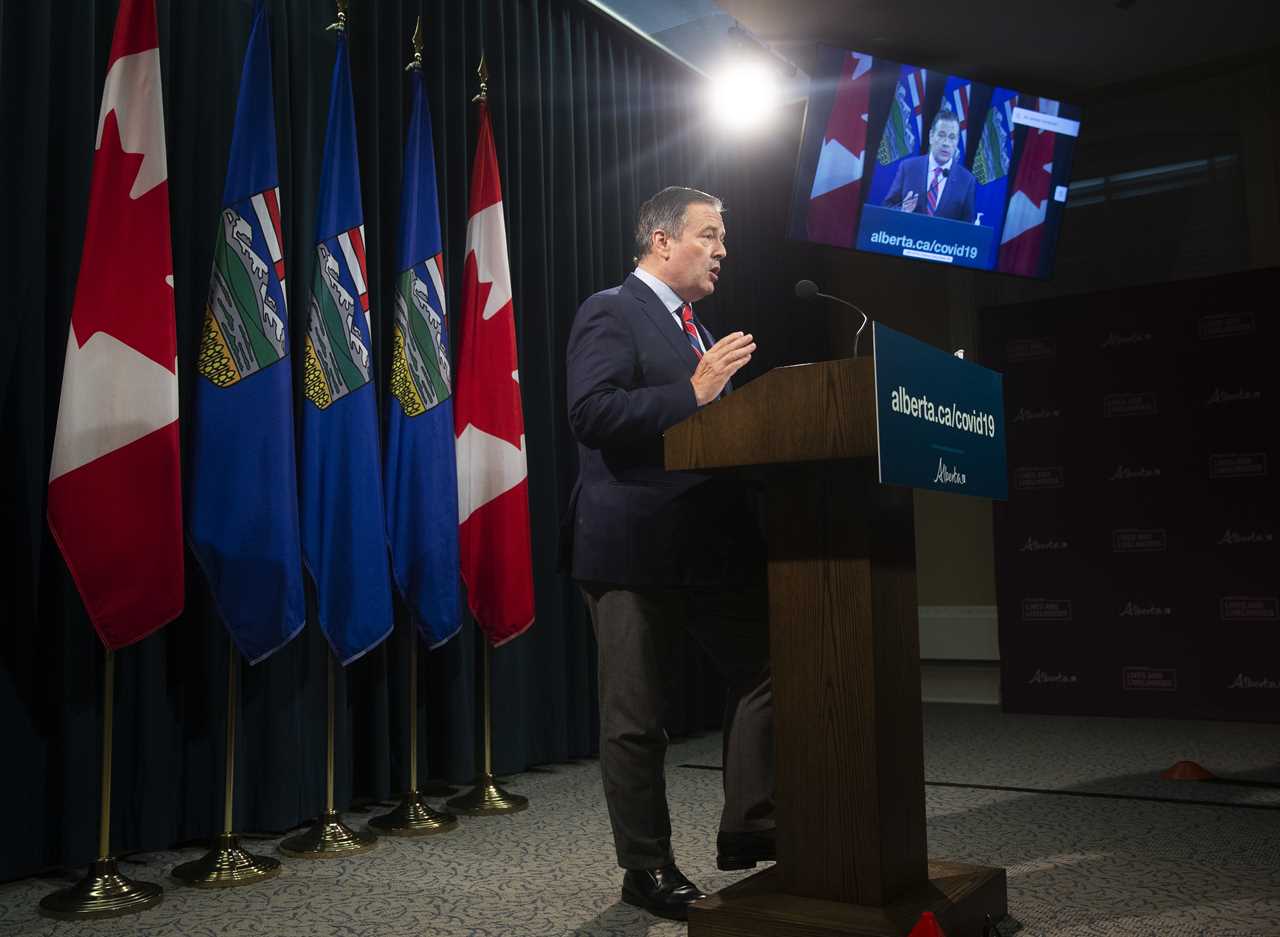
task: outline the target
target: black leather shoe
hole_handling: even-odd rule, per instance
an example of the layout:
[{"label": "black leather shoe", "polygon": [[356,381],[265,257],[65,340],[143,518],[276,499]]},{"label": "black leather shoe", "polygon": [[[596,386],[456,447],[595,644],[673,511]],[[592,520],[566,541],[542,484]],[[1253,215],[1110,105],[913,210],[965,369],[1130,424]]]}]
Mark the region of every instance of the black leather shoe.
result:
[{"label": "black leather shoe", "polygon": [[723,871],[743,870],[755,867],[758,862],[769,861],[776,861],[776,837],[774,828],[759,831],[737,832],[720,832],[717,836],[717,867]]},{"label": "black leather shoe", "polygon": [[660,917],[682,921],[687,920],[688,905],[707,896],[685,877],[673,863],[659,869],[626,871],[622,888],[622,902],[642,908]]}]

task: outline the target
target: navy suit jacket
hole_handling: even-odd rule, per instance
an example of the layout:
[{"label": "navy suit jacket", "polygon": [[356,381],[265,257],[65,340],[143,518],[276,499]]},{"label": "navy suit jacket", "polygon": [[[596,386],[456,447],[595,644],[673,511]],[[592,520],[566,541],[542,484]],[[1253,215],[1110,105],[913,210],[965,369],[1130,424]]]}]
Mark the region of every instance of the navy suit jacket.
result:
[{"label": "navy suit jacket", "polygon": [[[663,432],[696,412],[698,406],[690,380],[698,362],[685,335],[657,295],[633,274],[618,287],[592,295],[579,308],[569,338],[566,357],[568,418],[578,446],[579,472],[561,528],[561,568],[577,579],[640,587],[733,584],[751,578],[750,565],[764,555],[754,505],[745,487],[730,479],[698,473],[666,471],[663,466]],[[710,348],[712,336],[702,327],[703,343]]]},{"label": "navy suit jacket", "polygon": [[[975,204],[976,180],[972,173],[953,159],[935,216],[973,223],[975,216]],[[915,192],[919,196],[914,212],[928,214],[927,196],[930,155],[926,154],[903,159],[899,164],[888,195],[883,204],[887,206],[898,207],[908,192]]]}]

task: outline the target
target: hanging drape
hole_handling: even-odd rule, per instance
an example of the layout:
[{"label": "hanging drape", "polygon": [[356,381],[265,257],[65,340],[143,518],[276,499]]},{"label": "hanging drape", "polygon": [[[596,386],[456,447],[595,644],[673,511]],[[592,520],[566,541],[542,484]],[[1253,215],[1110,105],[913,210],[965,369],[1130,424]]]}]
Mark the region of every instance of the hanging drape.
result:
[{"label": "hanging drape", "polygon": [[[490,68],[490,97],[504,188],[528,444],[537,620],[529,633],[494,653],[494,762],[500,773],[594,754],[596,748],[595,645],[576,587],[556,573],[556,529],[577,465],[564,411],[564,347],[576,307],[588,294],[617,284],[631,267],[631,224],[640,201],[665,184],[689,184],[721,194],[728,204],[729,258],[721,291],[701,313],[715,331],[749,327],[763,348],[749,371],[815,356],[817,329],[790,309],[786,275],[797,249],[781,242],[800,115],[792,108],[772,134],[752,143],[719,139],[705,117],[704,80],[578,0],[352,0],[349,27],[379,393],[386,394],[410,36],[420,13],[426,38],[424,73],[434,125],[449,311],[458,310],[474,127],[475,71],[483,50]],[[6,314],[0,333],[0,530],[11,548],[0,570],[0,793],[9,810],[0,881],[92,858],[96,847],[103,654],[44,522],[45,492],[67,331],[83,235],[97,117],[117,3],[110,0],[0,0],[1,176],[10,210],[4,228]],[[227,643],[197,566],[188,561],[186,612],[159,633],[118,654],[112,843],[119,853],[208,837],[220,824]],[[158,1],[171,205],[184,459],[199,337],[242,58],[251,21],[252,0]],[[324,795],[325,644],[313,624],[285,650],[243,673],[236,804],[239,830],[284,830],[316,815]],[[315,204],[334,50],[332,0],[269,0],[287,277],[295,347],[312,271]],[[407,656],[403,620],[391,640],[347,669],[339,680],[337,797],[340,804],[388,797],[405,783]],[[476,628],[468,621],[458,639],[420,658],[420,728],[425,774],[459,783],[474,775],[478,745]],[[699,655],[690,647],[676,664],[681,690],[671,709],[673,733],[712,728],[720,719],[720,684]]]}]

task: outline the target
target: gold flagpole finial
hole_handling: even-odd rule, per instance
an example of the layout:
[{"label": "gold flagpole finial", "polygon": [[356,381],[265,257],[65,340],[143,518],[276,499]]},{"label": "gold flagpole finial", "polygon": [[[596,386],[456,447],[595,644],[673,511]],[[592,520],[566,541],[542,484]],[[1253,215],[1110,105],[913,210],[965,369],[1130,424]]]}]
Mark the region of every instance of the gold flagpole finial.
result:
[{"label": "gold flagpole finial", "polygon": [[483,53],[477,71],[477,75],[480,82],[480,90],[478,95],[473,98],[473,103],[482,103],[487,102],[489,73],[485,55]]},{"label": "gold flagpole finial", "polygon": [[406,66],[405,71],[421,70],[423,61],[424,38],[423,37],[421,15],[417,20],[416,28],[411,40],[411,45],[413,52],[413,57],[410,63]]},{"label": "gold flagpole finial", "polygon": [[349,0],[336,0],[336,4],[338,12],[337,17],[337,21],[327,27],[327,31],[332,31],[345,32],[347,16],[349,4]]}]

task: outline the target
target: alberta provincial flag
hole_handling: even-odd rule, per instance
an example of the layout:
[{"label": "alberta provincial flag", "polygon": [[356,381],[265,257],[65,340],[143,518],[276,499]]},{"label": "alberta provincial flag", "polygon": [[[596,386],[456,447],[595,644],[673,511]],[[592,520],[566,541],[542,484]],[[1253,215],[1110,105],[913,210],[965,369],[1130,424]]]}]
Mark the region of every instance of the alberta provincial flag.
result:
[{"label": "alberta provincial flag", "polygon": [[[981,133],[976,139],[971,168],[976,181],[975,202],[975,222],[994,229],[993,245],[999,245],[1003,225],[1009,174],[1013,149],[1013,135],[1012,112],[1018,101],[1017,93],[997,86],[994,91],[982,125]],[[994,267],[994,257],[990,257],[983,266]]]},{"label": "alberta provincial flag", "polygon": [[865,163],[872,56],[849,51],[845,54],[832,108],[824,135],[810,198],[807,220],[807,233],[810,240],[846,247],[853,246]]},{"label": "alberta provincial flag", "polygon": [[443,247],[437,196],[431,123],[420,65],[411,66],[412,99],[405,154],[394,328],[386,463],[387,519],[395,581],[428,645],[437,647],[460,629],[457,472],[453,420],[452,382],[443,276]]},{"label": "alberta provincial flag", "polygon": [[498,165],[487,104],[482,97],[479,107],[479,132],[471,182],[460,326],[455,411],[459,490],[459,535],[462,575],[467,587],[469,609],[492,645],[500,645],[524,632],[534,621],[534,603],[526,451],[516,345],[514,311]]},{"label": "alberta provincial flag", "polygon": [[894,90],[894,98],[890,105],[876,155],[876,163],[867,200],[867,204],[880,205],[889,193],[900,160],[920,153],[924,144],[923,111],[927,73],[925,69],[903,65]]},{"label": "alberta provincial flag", "polygon": [[972,85],[969,79],[957,76],[949,76],[945,85],[939,111],[951,111],[957,118],[959,125],[959,138],[956,157],[961,165],[967,161],[967,135]]},{"label": "alberta provincial flag", "polygon": [[345,31],[339,29],[317,211],[315,270],[311,288],[305,345],[301,489],[301,528],[304,558],[315,585],[319,623],[340,662],[347,665],[380,643],[392,630],[391,596],[381,476],[364,237],[349,59]]},{"label": "alberta provincial flag", "polygon": [[303,629],[305,618],[298,513],[287,307],[271,69],[269,21],[263,0],[257,1],[244,62],[221,212],[218,217],[213,266],[200,341],[195,392],[190,485],[187,510],[190,544],[208,579],[216,606],[242,655],[252,664],[267,658]]},{"label": "alberta provincial flag", "polygon": [[100,107],[83,249],[72,309],[48,487],[47,519],[89,616],[105,647],[115,650],[142,639],[179,615],[184,605],[184,567],[179,446],[179,405],[167,166],[155,0],[122,0],[117,16]]}]

